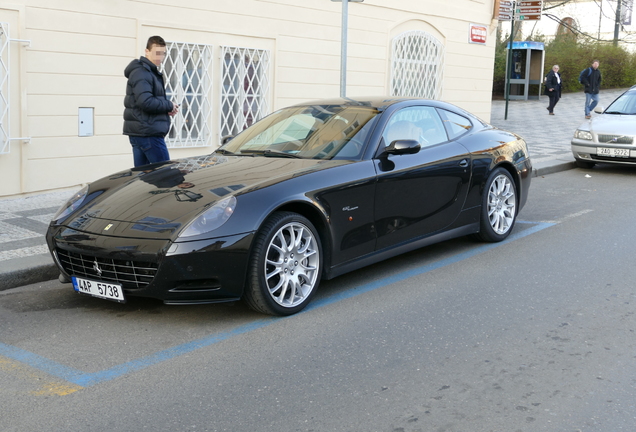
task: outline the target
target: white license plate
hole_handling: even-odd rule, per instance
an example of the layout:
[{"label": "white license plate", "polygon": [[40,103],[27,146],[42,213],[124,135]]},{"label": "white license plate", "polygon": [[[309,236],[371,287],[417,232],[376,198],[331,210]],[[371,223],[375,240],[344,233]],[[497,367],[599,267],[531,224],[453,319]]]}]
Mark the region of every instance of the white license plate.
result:
[{"label": "white license plate", "polygon": [[121,285],[117,284],[108,283],[85,279],[73,276],[72,279],[72,283],[75,291],[97,297],[121,302],[125,302],[124,294]]},{"label": "white license plate", "polygon": [[630,152],[629,149],[607,148],[600,147],[598,148],[597,149],[597,155],[601,156],[616,157],[625,157],[625,158],[630,156]]}]

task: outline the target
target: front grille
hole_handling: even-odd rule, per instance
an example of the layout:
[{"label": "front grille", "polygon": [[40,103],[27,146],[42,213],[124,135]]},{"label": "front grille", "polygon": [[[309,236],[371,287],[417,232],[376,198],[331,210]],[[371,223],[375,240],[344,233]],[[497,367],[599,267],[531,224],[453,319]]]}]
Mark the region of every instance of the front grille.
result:
[{"label": "front grille", "polygon": [[98,257],[71,252],[57,248],[56,252],[58,259],[64,270],[67,274],[77,276],[84,277],[88,279],[96,279],[100,281],[117,283],[128,289],[136,289],[145,287],[152,281],[157,271],[157,263],[128,260],[122,260]]},{"label": "front grille", "polygon": [[604,144],[633,144],[633,136],[611,135],[603,134],[599,134],[598,139],[599,143]]}]

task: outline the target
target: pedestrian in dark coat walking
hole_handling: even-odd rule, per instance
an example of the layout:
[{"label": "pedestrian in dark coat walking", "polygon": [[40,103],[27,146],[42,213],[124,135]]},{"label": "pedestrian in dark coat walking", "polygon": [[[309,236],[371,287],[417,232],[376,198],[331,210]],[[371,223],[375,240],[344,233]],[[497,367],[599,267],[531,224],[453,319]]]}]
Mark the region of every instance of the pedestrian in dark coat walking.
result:
[{"label": "pedestrian in dark coat walking", "polygon": [[545,86],[545,93],[549,98],[550,101],[547,110],[549,111],[549,115],[554,115],[553,111],[561,96],[561,78],[559,72],[559,65],[554,65],[551,70],[546,77]]},{"label": "pedestrian in dark coat walking", "polygon": [[599,60],[594,60],[590,68],[587,69],[582,75],[581,82],[585,87],[584,91],[586,95],[585,110],[585,119],[591,119],[591,113],[599,102],[599,95],[602,76],[599,67]]}]

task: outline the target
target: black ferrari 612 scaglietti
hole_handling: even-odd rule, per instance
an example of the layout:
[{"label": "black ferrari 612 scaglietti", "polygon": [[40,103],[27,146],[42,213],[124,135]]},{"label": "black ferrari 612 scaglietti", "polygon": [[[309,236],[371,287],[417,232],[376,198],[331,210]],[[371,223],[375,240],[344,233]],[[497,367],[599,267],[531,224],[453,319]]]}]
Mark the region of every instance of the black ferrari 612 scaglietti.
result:
[{"label": "black ferrari 612 scaglietti", "polygon": [[211,154],[128,169],[95,181],[76,193],[56,214],[48,229],[47,241],[63,282],[71,282],[77,292],[121,302],[132,296],[158,298],[171,305],[234,301],[242,298],[255,310],[274,315],[292,315],[305,307],[316,292],[319,282],[408,251],[459,236],[472,235],[484,241],[501,241],[509,235],[528,195],[532,167],[525,141],[515,134],[497,129],[454,105],[432,100],[380,97],[376,98],[320,100],[282,109],[259,121],[225,143]]}]

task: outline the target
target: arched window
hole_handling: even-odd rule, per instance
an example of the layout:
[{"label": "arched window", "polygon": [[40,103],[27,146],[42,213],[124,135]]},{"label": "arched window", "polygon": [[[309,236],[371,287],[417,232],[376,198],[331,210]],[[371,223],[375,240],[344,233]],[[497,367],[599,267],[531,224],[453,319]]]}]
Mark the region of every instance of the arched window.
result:
[{"label": "arched window", "polygon": [[576,35],[578,27],[574,19],[569,17],[562,19],[557,30],[556,36],[569,36]]},{"label": "arched window", "polygon": [[419,97],[433,99],[437,99],[441,96],[443,63],[444,57],[444,45],[431,35],[423,31],[416,30],[403,33],[394,38],[392,45],[391,74],[391,95],[398,96]]}]

